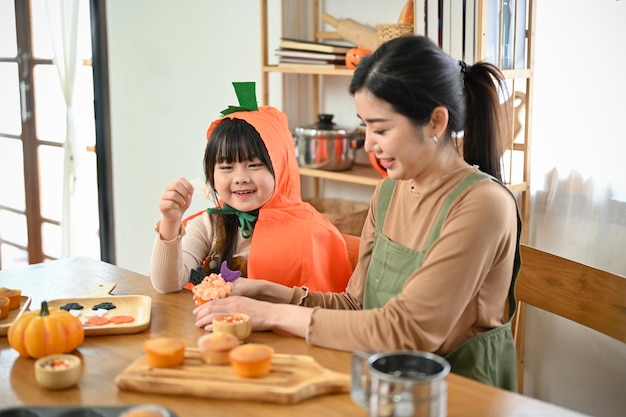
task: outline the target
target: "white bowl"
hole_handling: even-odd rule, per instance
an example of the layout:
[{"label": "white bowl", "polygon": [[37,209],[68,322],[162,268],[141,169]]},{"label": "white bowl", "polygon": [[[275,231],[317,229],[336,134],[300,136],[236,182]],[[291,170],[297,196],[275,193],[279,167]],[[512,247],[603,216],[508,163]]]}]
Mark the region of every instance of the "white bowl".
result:
[{"label": "white bowl", "polygon": [[39,359],[35,362],[35,377],[38,383],[45,388],[50,389],[64,389],[74,386],[80,379],[82,372],[82,360],[77,356],[69,354],[57,354],[43,357]]},{"label": "white bowl", "polygon": [[215,316],[212,321],[213,333],[229,333],[237,337],[241,341],[243,341],[250,336],[252,329],[251,321],[248,315],[241,313],[222,313]]}]

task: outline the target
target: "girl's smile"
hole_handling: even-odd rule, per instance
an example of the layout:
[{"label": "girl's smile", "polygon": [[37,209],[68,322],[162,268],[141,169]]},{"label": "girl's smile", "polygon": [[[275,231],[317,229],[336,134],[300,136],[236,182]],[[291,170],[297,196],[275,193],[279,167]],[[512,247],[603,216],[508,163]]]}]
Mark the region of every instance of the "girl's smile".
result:
[{"label": "girl's smile", "polygon": [[246,212],[252,211],[258,209],[267,203],[273,195],[275,186],[275,180],[269,168],[257,158],[255,158],[251,161],[234,162],[230,163],[225,162],[216,164],[214,171],[215,189],[224,202],[235,209]]}]

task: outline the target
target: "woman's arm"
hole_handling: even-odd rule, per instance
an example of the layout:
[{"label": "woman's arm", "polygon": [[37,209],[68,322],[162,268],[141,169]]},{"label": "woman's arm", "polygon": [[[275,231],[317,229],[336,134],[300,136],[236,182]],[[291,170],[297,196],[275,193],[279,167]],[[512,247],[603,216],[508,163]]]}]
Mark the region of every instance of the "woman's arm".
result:
[{"label": "woman's arm", "polygon": [[261,301],[246,297],[240,296],[232,295],[229,297],[208,302],[194,309],[192,313],[196,315],[196,326],[204,329],[208,331],[212,331],[212,321],[214,314],[225,312],[236,312],[246,314],[251,317],[253,330],[257,331],[272,330],[272,329],[285,331],[297,336],[305,338],[308,332],[308,327],[310,322],[313,309],[287,304],[279,304],[265,301]]}]

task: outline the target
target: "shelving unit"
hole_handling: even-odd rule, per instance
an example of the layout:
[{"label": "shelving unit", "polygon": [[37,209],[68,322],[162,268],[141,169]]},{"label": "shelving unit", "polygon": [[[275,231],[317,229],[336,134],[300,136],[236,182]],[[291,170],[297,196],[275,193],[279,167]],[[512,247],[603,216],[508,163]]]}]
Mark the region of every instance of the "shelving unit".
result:
[{"label": "shelving unit", "polygon": [[[415,0],[415,33],[425,35],[436,41],[443,49],[454,57],[471,63],[481,60],[489,60],[498,65],[505,51],[499,41],[493,49],[494,16],[498,22],[497,30],[498,40],[503,31],[503,5],[507,4],[516,9],[513,20],[513,51],[523,50],[523,65],[519,65],[515,55],[511,67],[503,70],[511,95],[518,94],[523,98],[518,115],[515,100],[507,101],[506,111],[510,114],[509,134],[505,142],[506,153],[502,156],[505,167],[505,181],[509,189],[517,196],[524,225],[529,225],[530,201],[530,143],[531,135],[534,50],[534,28],[536,0],[484,0],[444,2],[444,10],[438,11],[440,1],[428,0]],[[312,93],[306,98],[313,110],[303,118],[314,121],[321,108],[320,81],[321,77],[352,76],[353,69],[320,69],[307,65],[285,68],[269,64],[268,27],[268,0],[260,0],[261,8],[262,73],[261,84],[261,100],[264,105],[269,103],[270,73],[293,74],[310,76]],[[304,168],[300,170],[302,176],[313,178],[314,197],[320,197],[320,180],[335,181],[374,187],[383,177],[370,165],[357,162],[351,170],[335,172]],[[458,27],[456,19],[471,12],[460,13],[454,8],[463,7],[463,3],[473,8],[474,19],[464,24],[472,33],[474,55],[456,56],[462,52],[448,40],[449,33],[439,36],[441,28]],[[285,19],[304,14],[309,16],[314,40],[328,40],[339,39],[337,33],[321,30],[320,1],[312,0],[306,4],[310,9],[305,12],[301,4],[290,10],[294,16],[282,16],[284,28]],[[522,242],[528,242],[528,227],[524,227]],[[522,4],[526,6],[522,13],[516,13]],[[287,4],[284,0],[281,4],[284,13]],[[519,15],[523,15],[523,19],[518,19]],[[517,119],[523,115],[523,121]],[[443,44],[438,42],[443,38]],[[515,129],[521,125],[521,130]]]}]

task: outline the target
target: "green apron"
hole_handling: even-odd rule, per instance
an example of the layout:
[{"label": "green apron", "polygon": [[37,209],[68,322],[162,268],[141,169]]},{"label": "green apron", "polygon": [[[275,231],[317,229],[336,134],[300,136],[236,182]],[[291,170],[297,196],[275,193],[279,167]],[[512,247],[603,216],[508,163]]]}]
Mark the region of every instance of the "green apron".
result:
[{"label": "green apron", "polygon": [[[424,257],[432,245],[438,238],[444,222],[454,202],[463,191],[473,183],[486,179],[492,179],[499,183],[496,179],[484,173],[478,171],[470,174],[459,183],[445,201],[435,221],[422,250],[418,251],[398,245],[382,234],[382,230],[390,199],[396,182],[388,178],[383,181],[377,202],[377,217],[372,254],[366,277],[363,309],[381,308],[393,297],[400,293],[408,277],[421,267]],[[521,234],[521,220],[518,212],[517,217],[518,221],[516,251],[511,284],[509,290],[509,321],[501,326],[469,339],[446,356],[452,367],[452,372],[495,386],[514,391],[516,387],[515,367],[516,363],[515,352],[510,320],[516,308],[514,293],[515,281],[521,265],[519,242]]]}]

